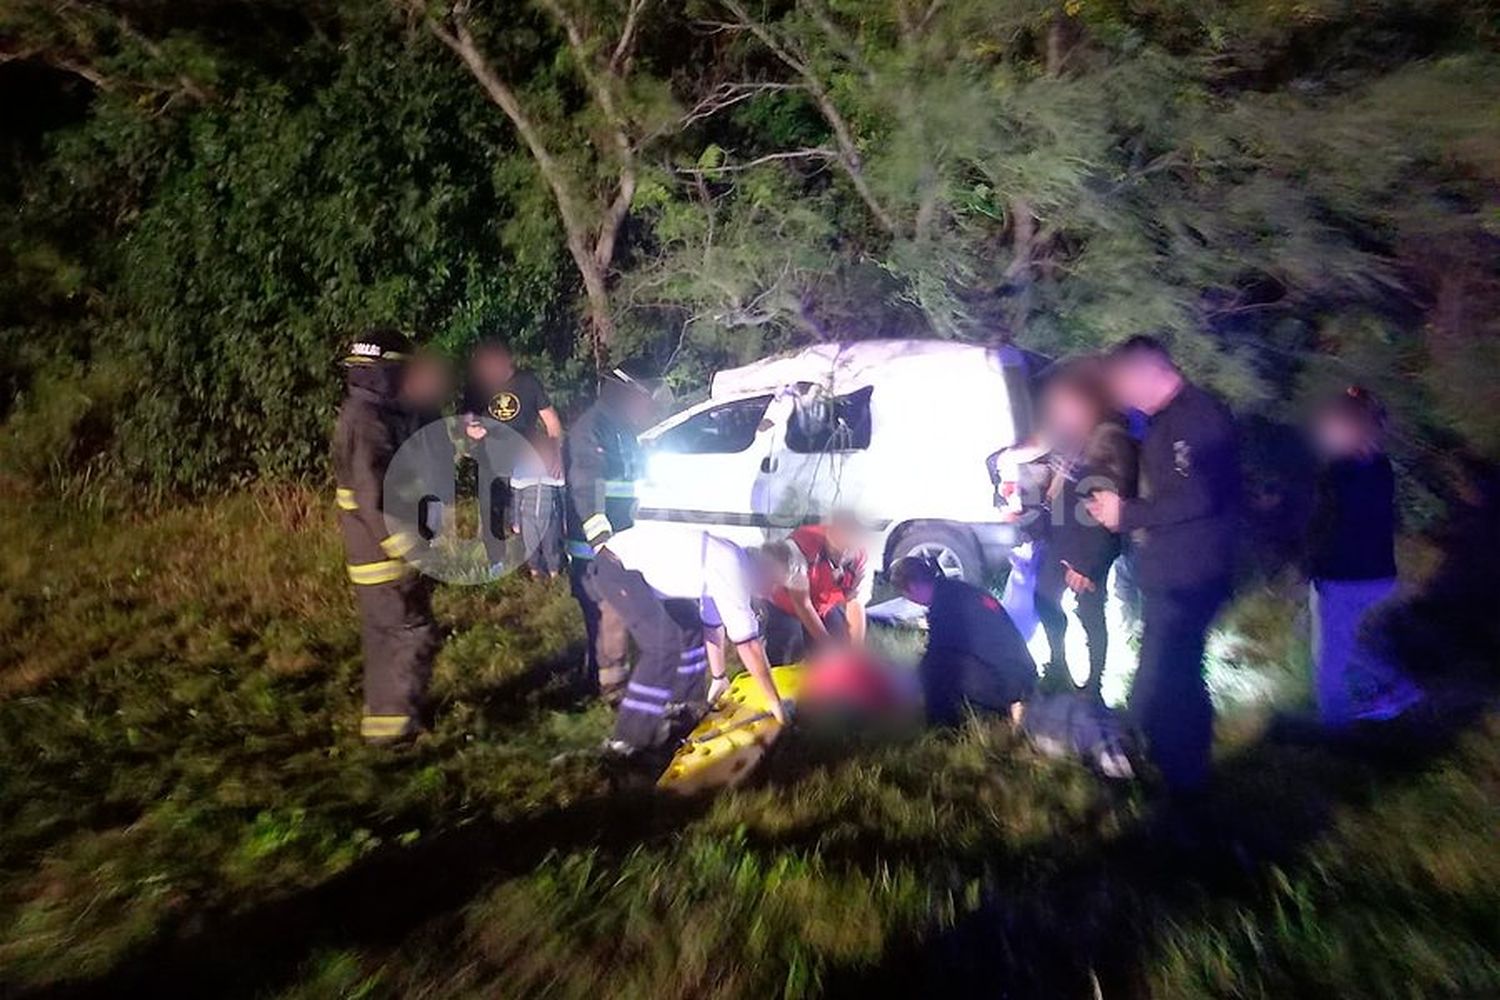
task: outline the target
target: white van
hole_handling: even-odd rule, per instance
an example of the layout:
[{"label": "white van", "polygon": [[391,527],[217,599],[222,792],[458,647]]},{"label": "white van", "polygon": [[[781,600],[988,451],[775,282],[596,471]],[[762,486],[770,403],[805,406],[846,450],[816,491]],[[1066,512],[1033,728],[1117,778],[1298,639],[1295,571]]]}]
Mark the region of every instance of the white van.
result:
[{"label": "white van", "polygon": [[780,537],[835,510],[850,510],[879,535],[871,558],[878,570],[911,553],[934,556],[948,573],[977,582],[1004,563],[1015,534],[998,509],[987,458],[1027,436],[1031,420],[1030,381],[1038,359],[1019,350],[928,340],[894,340],[820,345],[715,374],[708,399],[672,416],[640,436],[648,457],[645,481],[637,483],[638,521],[701,525],[747,546]]}]

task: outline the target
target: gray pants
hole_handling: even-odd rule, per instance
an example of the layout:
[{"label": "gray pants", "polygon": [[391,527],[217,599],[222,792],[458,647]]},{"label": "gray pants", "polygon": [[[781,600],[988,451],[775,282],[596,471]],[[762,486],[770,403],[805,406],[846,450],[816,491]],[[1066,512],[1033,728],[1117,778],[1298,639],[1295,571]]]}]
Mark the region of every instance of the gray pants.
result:
[{"label": "gray pants", "polygon": [[563,489],[549,485],[527,485],[514,490],[511,510],[517,525],[530,568],[536,573],[550,575],[561,573],[564,567],[562,530],[563,524]]}]

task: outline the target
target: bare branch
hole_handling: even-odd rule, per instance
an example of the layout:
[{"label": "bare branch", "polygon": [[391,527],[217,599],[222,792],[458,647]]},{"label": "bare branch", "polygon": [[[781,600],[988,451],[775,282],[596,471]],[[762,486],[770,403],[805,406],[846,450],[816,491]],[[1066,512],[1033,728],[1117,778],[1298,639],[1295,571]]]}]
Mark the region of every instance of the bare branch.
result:
[{"label": "bare branch", "polygon": [[792,53],[787,45],[782,44],[765,25],[752,19],[739,0],[722,0],[725,7],[781,61],[799,75],[834,134],[840,151],[838,160],[855,189],[882,227],[891,233],[897,232],[896,222],[874,196],[862,171],[862,161],[852,131],[821,81],[805,60]]},{"label": "bare branch", "polygon": [[622,32],[609,62],[610,73],[618,75],[627,70],[633,56],[634,42],[640,15],[648,0],[631,0],[630,5]]},{"label": "bare branch", "polygon": [[729,164],[718,167],[675,168],[675,172],[691,177],[712,177],[724,174],[747,171],[759,166],[774,162],[804,159],[834,161],[840,157],[836,151],[820,147],[814,147],[764,155],[740,164]]}]

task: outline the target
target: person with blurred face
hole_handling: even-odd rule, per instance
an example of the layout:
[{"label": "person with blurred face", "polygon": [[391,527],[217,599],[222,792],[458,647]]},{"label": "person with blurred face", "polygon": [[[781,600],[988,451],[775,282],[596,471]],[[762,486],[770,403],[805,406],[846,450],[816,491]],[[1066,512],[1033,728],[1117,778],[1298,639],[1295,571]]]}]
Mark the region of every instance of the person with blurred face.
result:
[{"label": "person with blurred face", "polygon": [[1022,636],[997,597],[960,579],[947,577],[935,563],[920,557],[907,557],[898,561],[890,570],[890,582],[909,601],[927,607],[928,643],[918,669],[929,719],[936,725],[957,725],[967,709],[997,712],[1018,720],[1020,703],[1032,693],[1036,682],[1036,668]]},{"label": "person with blurred face", "polygon": [[866,631],[866,609],[873,590],[873,574],[869,571],[863,528],[852,514],[838,511],[822,524],[805,525],[792,532],[781,548],[787,570],[783,583],[773,589],[766,611],[767,652],[776,666],[801,662],[810,650],[830,643],[844,642],[863,647]]},{"label": "person with blurred face", "polygon": [[1108,649],[1105,608],[1108,571],[1121,552],[1121,537],[1099,523],[1088,513],[1087,502],[1098,491],[1111,490],[1123,497],[1134,497],[1137,476],[1135,444],[1110,405],[1099,364],[1088,358],[1061,365],[1046,381],[1042,397],[1042,433],[1050,449],[1051,476],[1047,490],[1050,527],[1047,550],[1037,573],[1037,610],[1049,637],[1054,669],[1068,678],[1064,637],[1069,621],[1059,598],[1066,588],[1075,594],[1077,617],[1088,641],[1089,674],[1083,688],[1093,697],[1101,698],[1101,682]]},{"label": "person with blurred face", "polygon": [[1382,447],[1384,408],[1368,390],[1353,385],[1318,408],[1313,425],[1314,444],[1322,460],[1308,548],[1316,698],[1323,724],[1336,728],[1360,721],[1392,718],[1422,699],[1419,690],[1370,643],[1367,624],[1372,613],[1395,596],[1397,586],[1394,541],[1396,527],[1394,470]]},{"label": "person with blurred face", "polygon": [[584,684],[596,688],[610,704],[622,698],[628,676],[629,633],[623,620],[611,604],[603,599],[596,577],[596,558],[615,535],[632,527],[637,509],[635,482],[644,475],[645,460],[637,435],[652,424],[661,387],[618,368],[601,376],[597,401],[574,422],[564,443],[566,544],[571,589],[583,615],[588,640]]},{"label": "person with blurred face", "polygon": [[1191,794],[1207,783],[1212,735],[1212,708],[1204,677],[1204,654],[1208,627],[1231,595],[1240,483],[1237,431],[1226,406],[1185,379],[1163,344],[1149,336],[1136,336],[1110,351],[1105,372],[1117,405],[1143,412],[1149,422],[1140,448],[1137,496],[1132,498],[1117,490],[1095,490],[1086,505],[1091,516],[1108,530],[1132,535],[1136,575],[1141,593],[1142,645],[1128,708],[1145,737],[1149,754],[1171,792]]},{"label": "person with blurred face", "polygon": [[496,421],[534,444],[545,465],[545,472],[555,477],[561,473],[561,421],[543,384],[534,373],[517,367],[508,345],[494,338],[480,341],[471,354],[463,404],[464,435],[471,441],[479,469],[479,496],[482,511],[484,540],[494,571],[501,570],[509,517],[511,483],[508,457],[516,452],[507,442],[485,443],[489,433],[485,420]]},{"label": "person with blurred face", "polygon": [[439,639],[431,608],[431,583],[414,566],[414,556],[423,543],[417,525],[398,523],[385,481],[393,459],[413,429],[413,407],[429,402],[438,387],[430,372],[414,367],[411,340],[399,331],[378,327],[355,336],[344,359],[346,391],[334,431],[332,451],[340,529],[345,544],[347,573],[354,588],[361,621],[364,708],[360,733],[369,744],[390,745],[412,740],[427,729],[427,687]]},{"label": "person with blurred face", "polygon": [[624,687],[613,737],[605,747],[611,754],[637,765],[648,777],[658,775],[681,736],[689,731],[725,686],[725,641],[734,645],[740,660],[767,696],[770,714],[781,724],[787,719],[766,657],[752,600],[761,574],[755,559],[728,540],[698,529],[647,524],[613,532],[592,561],[592,578],[602,599],[618,617],[637,645],[639,655]]}]

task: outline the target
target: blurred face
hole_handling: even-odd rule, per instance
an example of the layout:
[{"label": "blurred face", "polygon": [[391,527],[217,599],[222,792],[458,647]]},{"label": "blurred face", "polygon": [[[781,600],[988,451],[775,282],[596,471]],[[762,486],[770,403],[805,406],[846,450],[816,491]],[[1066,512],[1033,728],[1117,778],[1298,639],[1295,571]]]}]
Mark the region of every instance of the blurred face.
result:
[{"label": "blurred face", "polygon": [[1314,422],[1315,445],[1322,454],[1329,457],[1343,457],[1359,454],[1369,449],[1370,445],[1369,435],[1366,429],[1359,421],[1336,411],[1324,411]]},{"label": "blurred face", "polygon": [[859,525],[851,519],[835,517],[826,525],[825,534],[828,549],[832,558],[839,559],[850,553],[855,552],[861,547],[861,530]]},{"label": "blurred face", "polygon": [[1074,385],[1059,384],[1052,387],[1046,392],[1043,402],[1043,421],[1050,434],[1067,440],[1078,441],[1088,437],[1098,423],[1101,415],[1097,413],[1094,403]]},{"label": "blurred face", "polygon": [[508,351],[495,347],[480,348],[474,355],[472,362],[473,373],[477,381],[483,385],[490,386],[498,385],[509,380],[515,373],[514,361]]},{"label": "blurred face", "polygon": [[410,404],[425,408],[438,408],[450,393],[450,375],[447,364],[440,358],[424,355],[414,359],[407,365],[402,382],[402,395]]},{"label": "blurred face", "polygon": [[920,605],[929,606],[933,598],[935,587],[933,580],[914,580],[904,588],[903,595],[907,600]]},{"label": "blurred face", "polygon": [[621,410],[626,420],[632,428],[638,431],[646,430],[654,423],[656,408],[654,401],[648,396],[642,393],[634,392],[624,393],[624,399]]},{"label": "blurred face", "polygon": [[1133,357],[1116,360],[1109,368],[1107,378],[1109,390],[1117,405],[1123,409],[1132,409],[1148,414],[1155,414],[1170,400],[1181,383],[1181,377],[1174,368],[1151,357]]}]

